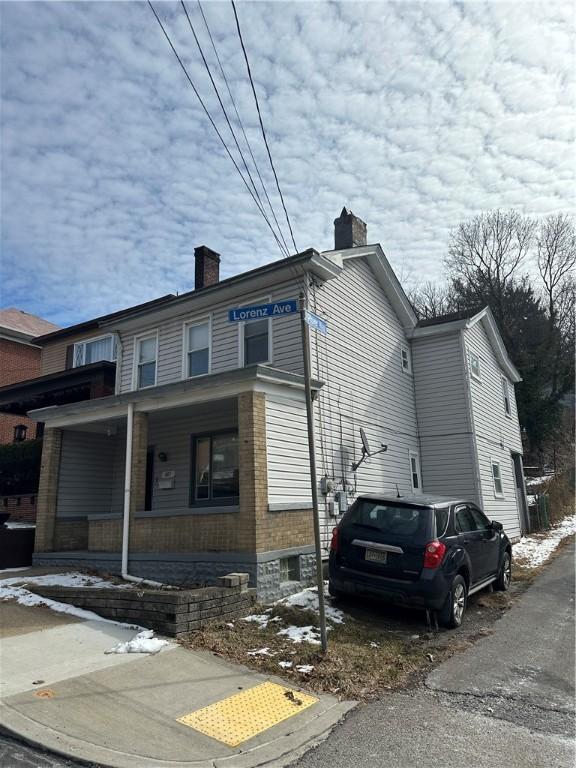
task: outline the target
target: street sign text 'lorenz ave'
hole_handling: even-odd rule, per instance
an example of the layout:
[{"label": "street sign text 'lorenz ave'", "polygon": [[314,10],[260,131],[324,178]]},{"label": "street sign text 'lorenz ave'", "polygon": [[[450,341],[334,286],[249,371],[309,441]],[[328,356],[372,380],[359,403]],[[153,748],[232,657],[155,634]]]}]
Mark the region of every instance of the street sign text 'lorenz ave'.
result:
[{"label": "street sign text 'lorenz ave'", "polygon": [[228,315],[229,322],[237,322],[279,317],[284,315],[296,313],[298,310],[298,303],[296,299],[289,299],[287,300],[265,304],[230,309]]}]

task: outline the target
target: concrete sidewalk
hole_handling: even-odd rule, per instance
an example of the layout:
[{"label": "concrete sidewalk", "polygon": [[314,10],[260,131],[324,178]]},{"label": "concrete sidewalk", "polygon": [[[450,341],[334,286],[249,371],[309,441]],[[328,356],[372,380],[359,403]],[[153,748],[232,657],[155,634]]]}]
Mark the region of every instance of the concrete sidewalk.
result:
[{"label": "concrete sidewalk", "polygon": [[[153,656],[142,654],[105,654],[116,642],[134,637],[135,630],[98,621],[65,621],[31,632],[29,623],[42,624],[41,620],[25,621],[21,635],[13,629],[0,643],[0,660],[2,676],[1,726],[16,737],[69,757],[115,768],[185,768],[250,768],[261,765],[284,766],[326,735],[354,704],[319,695],[311,705],[233,748],[180,722],[178,718],[269,681],[297,690],[293,686],[226,662],[210,653],[191,651],[174,645]],[[3,622],[14,623],[17,611],[11,603],[0,603]],[[249,708],[236,716],[250,724],[257,714]]]}]

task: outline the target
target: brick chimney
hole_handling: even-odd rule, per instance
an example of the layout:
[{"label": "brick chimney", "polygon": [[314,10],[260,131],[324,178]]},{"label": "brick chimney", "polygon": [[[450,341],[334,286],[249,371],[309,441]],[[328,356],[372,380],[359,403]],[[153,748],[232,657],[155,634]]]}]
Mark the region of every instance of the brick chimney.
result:
[{"label": "brick chimney", "polygon": [[194,254],[195,258],[195,291],[220,282],[219,281],[220,254],[203,245],[195,248]]},{"label": "brick chimney", "polygon": [[367,245],[367,226],[361,219],[354,215],[351,211],[344,207],[339,217],[334,220],[335,250],[341,250]]}]

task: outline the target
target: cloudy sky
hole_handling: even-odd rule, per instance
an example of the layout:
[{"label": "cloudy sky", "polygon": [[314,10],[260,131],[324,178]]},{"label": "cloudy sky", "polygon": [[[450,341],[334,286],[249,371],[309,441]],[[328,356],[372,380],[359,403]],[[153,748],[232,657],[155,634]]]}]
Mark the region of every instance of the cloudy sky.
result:
[{"label": "cloudy sky", "polygon": [[[332,221],[345,204],[368,223],[368,242],[381,242],[396,271],[416,279],[438,278],[450,229],[461,220],[489,207],[514,207],[532,216],[573,208],[574,12],[571,3],[325,2],[239,2],[238,10],[274,158],[299,249],[333,247]],[[1,305],[15,305],[65,325],[162,295],[193,288],[193,247],[204,243],[222,253],[224,277],[279,258],[278,247],[199,106],[146,2],[3,2],[0,7],[2,26],[2,246]],[[273,187],[229,2],[203,2],[204,10],[265,181]],[[224,136],[230,138],[180,4],[157,1],[157,9]],[[219,85],[215,59],[195,0],[186,3]]]}]

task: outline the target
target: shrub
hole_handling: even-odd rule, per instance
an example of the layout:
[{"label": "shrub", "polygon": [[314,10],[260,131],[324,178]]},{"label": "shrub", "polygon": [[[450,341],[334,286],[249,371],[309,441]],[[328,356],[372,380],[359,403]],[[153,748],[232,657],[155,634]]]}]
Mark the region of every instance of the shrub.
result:
[{"label": "shrub", "polygon": [[29,494],[36,493],[38,488],[42,446],[42,440],[28,440],[0,446],[0,495]]}]

